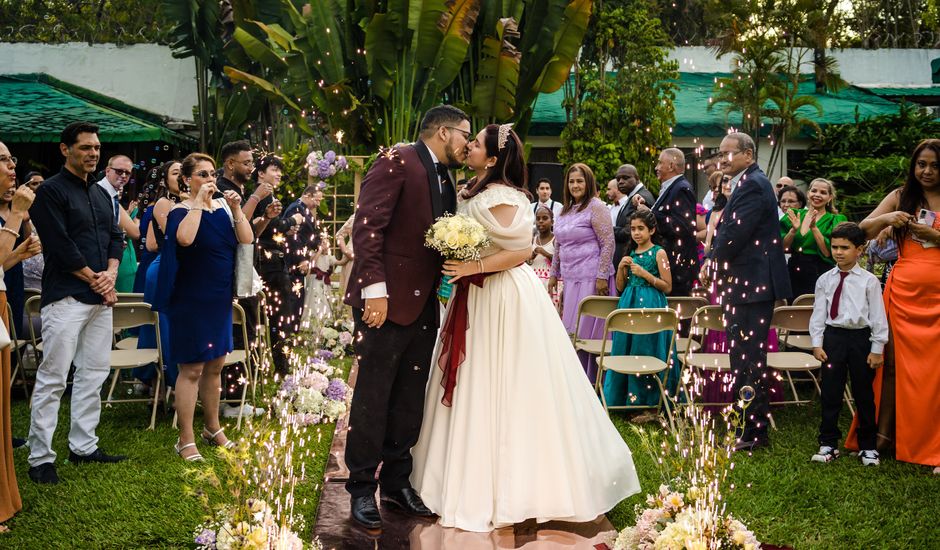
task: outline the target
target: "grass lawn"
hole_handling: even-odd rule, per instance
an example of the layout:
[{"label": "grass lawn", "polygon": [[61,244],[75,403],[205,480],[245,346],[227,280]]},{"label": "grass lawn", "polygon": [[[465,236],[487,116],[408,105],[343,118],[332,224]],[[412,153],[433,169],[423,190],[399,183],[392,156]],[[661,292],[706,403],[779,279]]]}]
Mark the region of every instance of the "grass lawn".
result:
[{"label": "grass lawn", "polygon": [[[817,406],[791,406],[773,411],[779,430],[772,433],[773,447],[738,459],[730,479],[737,487],[727,495],[729,510],[748,524],[763,542],[799,548],[936,548],[936,518],[940,516],[940,476],[932,476],[928,468],[885,460],[880,468],[863,468],[855,458],[846,456],[829,465],[810,463],[819,411]],[[61,454],[57,462],[61,483],[56,486],[38,486],[27,479],[26,449],[16,451],[16,467],[25,508],[8,524],[12,532],[0,536],[1,548],[191,548],[192,532],[203,520],[204,510],[187,488],[195,488],[192,469],[222,465],[209,448],[201,447],[208,462],[195,466],[182,462],[171,449],[177,437],[168,417],[161,418],[155,431],[145,430],[149,416],[143,405],[129,404],[103,410],[99,433],[104,450],[130,455],[130,461],[116,465],[74,465],[67,463],[67,407],[63,407],[54,448]],[[309,521],[300,534],[307,538],[311,532],[333,427],[324,424],[312,464],[307,464],[307,480],[297,493],[297,512]],[[661,479],[625,420],[615,416],[615,422],[633,450],[644,493],[655,491]],[[643,502],[644,495],[635,495],[608,514],[618,529],[632,524],[635,504]],[[26,434],[29,412],[24,401],[14,402],[14,434]]]}]

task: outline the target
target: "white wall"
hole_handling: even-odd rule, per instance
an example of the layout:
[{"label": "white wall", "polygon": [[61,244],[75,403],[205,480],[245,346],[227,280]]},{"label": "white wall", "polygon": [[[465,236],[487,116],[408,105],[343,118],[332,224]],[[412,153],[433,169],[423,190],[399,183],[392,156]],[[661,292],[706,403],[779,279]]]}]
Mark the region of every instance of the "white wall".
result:
[{"label": "white wall", "polygon": [[128,104],[176,120],[193,121],[193,107],[197,102],[194,59],[173,59],[169,47],[152,44],[121,46],[106,44],[89,45],[84,43],[50,44],[12,43],[0,43],[0,74],[45,73],[60,80],[115,98]]},{"label": "white wall", "polygon": [[[891,86],[898,87],[931,85],[931,59],[940,58],[940,49],[880,49],[876,50],[846,49],[844,50],[830,50],[829,54],[836,59],[841,76],[850,83],[861,86]],[[680,72],[731,72],[733,55],[726,55],[719,60],[712,49],[700,46],[693,47],[678,47],[671,51],[669,57],[678,62]],[[804,57],[807,63],[803,71],[812,73],[811,54]]]}]

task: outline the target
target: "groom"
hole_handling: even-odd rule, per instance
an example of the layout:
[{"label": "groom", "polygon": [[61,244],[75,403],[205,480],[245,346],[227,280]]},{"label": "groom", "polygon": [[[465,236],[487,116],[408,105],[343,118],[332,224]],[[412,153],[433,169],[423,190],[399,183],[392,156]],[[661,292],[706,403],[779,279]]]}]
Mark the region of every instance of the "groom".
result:
[{"label": "groom", "polygon": [[[426,386],[436,337],[439,312],[435,292],[441,276],[442,258],[424,245],[424,234],[438,216],[456,211],[456,193],[447,169],[463,166],[471,127],[467,115],[458,108],[442,104],[427,111],[421,123],[419,142],[381,152],[362,182],[352,237],[356,256],[344,302],[352,307],[355,323],[358,372],[350,413],[345,460],[351,474],[345,488],[351,495],[351,518],[368,529],[381,528],[381,518],[375,499],[376,487],[381,484],[381,499],[414,516],[433,516],[409,482],[412,466],[411,448],[416,444],[421,427]],[[382,466],[378,484],[374,475],[381,461]]]}]

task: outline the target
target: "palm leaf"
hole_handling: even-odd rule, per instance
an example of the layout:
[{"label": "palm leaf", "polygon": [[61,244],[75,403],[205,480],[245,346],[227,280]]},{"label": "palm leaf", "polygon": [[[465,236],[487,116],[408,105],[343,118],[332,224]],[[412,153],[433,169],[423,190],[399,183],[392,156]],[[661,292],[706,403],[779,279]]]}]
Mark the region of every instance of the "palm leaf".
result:
[{"label": "palm leaf", "polygon": [[[429,79],[418,105],[419,110],[429,107],[426,103],[436,103],[440,101],[439,95],[441,90],[453,82],[466,59],[474,27],[480,11],[480,0],[447,0],[446,9],[435,22],[437,31],[443,37],[431,60],[429,67]],[[416,53],[420,56],[425,53],[420,51]]]},{"label": "palm leaf", "polygon": [[514,114],[514,108],[519,76],[521,55],[510,40],[520,38],[516,22],[511,17],[499,21],[497,25],[497,38],[488,37],[484,40],[483,49],[484,57],[479,68],[479,79],[475,85],[473,98],[474,114],[482,118],[502,120],[509,120]]}]

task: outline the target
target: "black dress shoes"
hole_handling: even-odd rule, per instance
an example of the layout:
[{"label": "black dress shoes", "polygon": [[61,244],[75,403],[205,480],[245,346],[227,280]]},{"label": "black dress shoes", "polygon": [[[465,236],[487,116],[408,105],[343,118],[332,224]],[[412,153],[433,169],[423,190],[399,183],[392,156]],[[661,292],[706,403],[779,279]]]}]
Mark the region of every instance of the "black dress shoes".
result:
[{"label": "black dress shoes", "polygon": [[428,518],[437,516],[431,510],[427,508],[418,494],[413,488],[408,487],[398,491],[390,492],[381,492],[381,501],[393,505],[408,515]]},{"label": "black dress shoes", "polygon": [[36,483],[43,484],[57,484],[59,481],[55,467],[53,463],[51,462],[37,465],[29,468],[28,473],[29,478]]},{"label": "black dress shoes", "polygon": [[382,523],[382,519],[377,506],[374,495],[369,495],[358,497],[352,497],[351,502],[351,515],[354,521],[367,529],[373,530],[381,528]]},{"label": "black dress shoes", "polygon": [[115,463],[123,461],[127,459],[127,457],[122,455],[109,455],[103,452],[100,448],[96,448],[93,452],[87,455],[79,455],[71,451],[70,450],[69,457],[70,461],[77,464],[88,463]]}]

